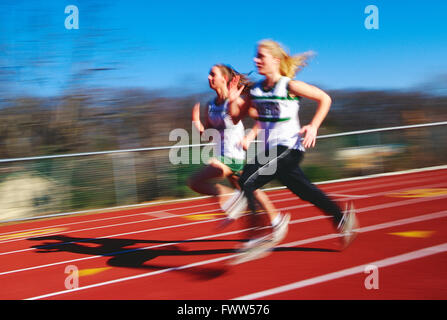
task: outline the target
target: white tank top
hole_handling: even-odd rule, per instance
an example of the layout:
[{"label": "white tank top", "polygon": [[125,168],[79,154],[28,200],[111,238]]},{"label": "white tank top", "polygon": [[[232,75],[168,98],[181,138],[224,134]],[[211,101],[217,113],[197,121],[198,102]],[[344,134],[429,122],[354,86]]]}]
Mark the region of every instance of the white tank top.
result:
[{"label": "white tank top", "polygon": [[214,100],[210,102],[208,108],[208,121],[211,127],[212,127],[218,131],[220,135],[220,145],[216,146],[215,153],[216,156],[222,155],[234,159],[241,160],[245,160],[245,151],[240,143],[244,137],[244,126],[241,120],[236,124],[234,124],[228,110],[228,99],[222,105],[216,105]]},{"label": "white tank top", "polygon": [[279,80],[271,90],[265,92],[262,86],[262,81],[257,82],[250,91],[251,99],[258,113],[258,121],[262,130],[257,139],[265,139],[265,148],[268,149],[279,145],[287,147],[291,149],[305,150],[301,143],[301,138],[299,133],[300,129],[300,125],[298,116],[299,106],[299,97],[290,97],[288,90],[288,84],[291,79],[283,76]]}]

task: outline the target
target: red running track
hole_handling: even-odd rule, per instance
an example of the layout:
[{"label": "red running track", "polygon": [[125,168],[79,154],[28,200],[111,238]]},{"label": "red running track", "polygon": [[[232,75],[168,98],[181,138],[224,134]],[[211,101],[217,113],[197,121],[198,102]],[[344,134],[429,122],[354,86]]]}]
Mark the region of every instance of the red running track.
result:
[{"label": "red running track", "polygon": [[[321,184],[321,188],[342,205],[347,201],[354,201],[360,222],[359,235],[350,247],[343,251],[339,251],[339,239],[329,219],[316,208],[283,189],[267,192],[277,208],[292,215],[288,236],[267,257],[230,267],[227,261],[237,254],[235,250],[249,235],[244,217],[221,231],[215,228],[223,217],[213,199],[199,199],[84,215],[77,215],[5,225],[0,225],[0,299],[141,299],[162,300],[267,299],[447,299],[447,168],[340,182]],[[77,271],[79,282],[73,280]]]}]

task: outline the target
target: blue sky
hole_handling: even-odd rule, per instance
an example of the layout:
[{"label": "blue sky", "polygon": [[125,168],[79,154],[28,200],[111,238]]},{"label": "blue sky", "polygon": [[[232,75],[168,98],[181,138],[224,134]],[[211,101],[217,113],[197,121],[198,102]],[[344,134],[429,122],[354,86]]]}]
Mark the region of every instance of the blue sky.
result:
[{"label": "blue sky", "polygon": [[[293,53],[313,50],[318,54],[296,78],[329,89],[403,89],[415,87],[447,72],[447,27],[444,16],[447,11],[447,2],[439,0],[431,1],[378,0],[312,1],[233,1],[110,1],[101,0],[7,1],[0,2],[0,87],[18,93],[41,95],[59,94],[74,84],[73,78],[86,87],[141,87],[151,89],[170,89],[177,92],[207,91],[207,76],[210,66],[217,62],[229,63],[242,72],[254,71],[253,58],[256,43],[261,39],[270,38],[281,42]],[[67,16],[64,11],[66,5],[76,5],[79,10],[79,30],[67,30],[63,24]],[[365,7],[372,4],[379,8],[379,30],[367,30],[363,24],[366,18]]]}]

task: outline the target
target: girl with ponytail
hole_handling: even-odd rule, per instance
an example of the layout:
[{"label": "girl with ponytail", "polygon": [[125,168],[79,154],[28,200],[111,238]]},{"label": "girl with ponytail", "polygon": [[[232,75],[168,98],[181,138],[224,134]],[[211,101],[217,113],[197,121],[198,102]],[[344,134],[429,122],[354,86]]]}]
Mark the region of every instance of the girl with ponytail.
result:
[{"label": "girl with ponytail", "polygon": [[[208,128],[216,129],[221,137],[218,140],[215,153],[216,157],[211,159],[208,164],[188,179],[188,184],[191,189],[202,194],[216,196],[223,211],[228,209],[228,200],[231,204],[231,198],[230,194],[234,193],[233,198],[238,196],[239,183],[238,185],[239,174],[245,163],[246,151],[250,142],[255,137],[251,132],[246,138],[243,122],[239,119],[233,118],[229,115],[228,102],[228,85],[231,82],[248,89],[250,85],[250,81],[243,75],[238,73],[231,66],[220,64],[216,64],[211,69],[208,76],[209,85],[216,93],[216,97],[208,103],[205,115],[206,120],[202,123],[200,119],[200,103],[196,103],[192,111],[192,119],[194,127],[202,134]],[[268,198],[262,191],[259,190],[254,193],[254,197],[267,212],[271,220],[275,219],[279,214]],[[210,182],[216,178],[227,178],[231,184],[235,189],[230,188],[221,184]],[[224,226],[234,220],[230,217],[221,225]],[[243,211],[246,207],[246,203],[242,203]]]},{"label": "girl with ponytail", "polygon": [[[238,120],[246,114],[254,115],[259,127],[259,131],[264,137],[265,148],[271,156],[265,164],[265,154],[257,157],[255,163],[250,163],[245,166],[239,182],[242,191],[238,199],[235,199],[227,213],[234,218],[240,214],[238,203],[248,201],[251,212],[256,213],[256,209],[253,201],[253,193],[267,183],[274,179],[279,179],[285,186],[302,199],[313,204],[330,216],[337,231],[341,234],[342,246],[346,247],[354,238],[355,234],[354,230],[358,225],[353,206],[343,213],[337,204],[307,179],[298,165],[302,160],[306,148],[315,147],[317,132],[331,106],[331,99],[327,93],[312,85],[293,79],[297,73],[306,65],[308,58],[314,54],[309,52],[293,56],[287,53],[280,44],[272,40],[263,40],[258,43],[256,56],[254,60],[258,73],[265,77],[250,88],[248,95],[242,95],[246,87],[238,85],[237,75],[230,84],[229,91],[230,115]],[[284,215],[273,230],[272,235],[265,237],[254,239],[245,248],[250,252],[254,248],[258,255],[277,243],[276,233],[284,230],[290,219],[290,215]],[[298,115],[299,103],[303,97],[316,101],[318,106],[313,118],[309,124],[301,127]],[[250,259],[250,255],[243,255],[237,262]],[[273,164],[276,169],[266,172],[265,168]]]}]

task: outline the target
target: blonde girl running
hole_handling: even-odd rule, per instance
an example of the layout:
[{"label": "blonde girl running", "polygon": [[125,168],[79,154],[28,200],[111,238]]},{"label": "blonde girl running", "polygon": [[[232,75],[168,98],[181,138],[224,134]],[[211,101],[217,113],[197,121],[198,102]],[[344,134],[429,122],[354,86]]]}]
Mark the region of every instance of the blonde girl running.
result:
[{"label": "blonde girl running", "polygon": [[[247,201],[252,212],[256,212],[253,200],[255,191],[274,179],[279,179],[285,186],[302,199],[315,205],[325,213],[331,216],[336,229],[340,234],[344,248],[354,239],[357,222],[352,204],[349,211],[343,213],[336,203],[309,181],[302,171],[299,165],[304,155],[305,148],[314,147],[318,130],[330,108],[331,98],[322,90],[314,86],[293,79],[297,71],[305,65],[308,54],[290,56],[277,42],[270,40],[264,40],[258,43],[256,56],[254,60],[258,73],[265,77],[249,89],[249,95],[241,96],[244,87],[237,84],[237,77],[230,85],[229,101],[230,105],[230,114],[235,119],[239,119],[248,112],[256,118],[265,137],[265,149],[270,154],[276,155],[266,163],[258,157],[255,163],[247,164],[244,168],[239,183],[242,191],[239,197],[232,204],[227,211],[228,215],[234,218],[240,214],[240,209],[238,204]],[[301,96],[318,102],[318,106],[313,118],[309,124],[301,127],[298,116],[299,104]],[[277,169],[269,172],[265,169],[273,164]],[[255,239],[254,244],[265,241],[270,239]]]}]

